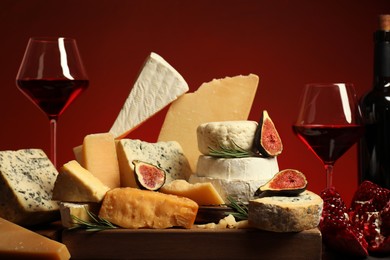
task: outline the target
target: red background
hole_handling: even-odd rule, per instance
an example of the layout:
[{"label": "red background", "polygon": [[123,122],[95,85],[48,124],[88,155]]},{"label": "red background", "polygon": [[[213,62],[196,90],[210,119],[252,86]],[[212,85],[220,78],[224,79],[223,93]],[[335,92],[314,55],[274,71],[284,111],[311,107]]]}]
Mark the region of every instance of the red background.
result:
[{"label": "red background", "polygon": [[[169,0],[153,1],[85,0],[81,1],[1,0],[0,5],[0,98],[0,114],[2,121],[0,129],[0,150],[40,147],[49,153],[49,125],[46,116],[36,108],[16,88],[15,77],[29,37],[34,36],[66,36],[76,38],[90,79],[90,87],[65,112],[60,119],[58,128],[59,165],[73,159],[72,148],[80,144],[85,135],[109,130],[130,90],[139,70],[148,54],[153,51],[161,55],[180,72],[190,85],[190,91],[194,91],[204,82],[217,78],[253,73],[260,76],[259,87],[249,119],[257,121],[263,109],[267,109],[276,125],[284,143],[284,151],[279,157],[280,168],[297,168],[305,173],[309,182],[309,189],[318,192],[325,186],[325,174],[320,162],[292,133],[291,126],[297,114],[299,95],[304,84],[310,82],[354,82],[359,97],[370,88],[372,80],[372,33],[377,27],[377,16],[382,13],[390,13],[390,0],[338,1],[293,1],[205,0],[191,1]],[[356,146],[344,155],[335,165],[334,184],[348,203],[357,185]],[[166,108],[128,136],[149,141],[155,141],[164,118]]]}]

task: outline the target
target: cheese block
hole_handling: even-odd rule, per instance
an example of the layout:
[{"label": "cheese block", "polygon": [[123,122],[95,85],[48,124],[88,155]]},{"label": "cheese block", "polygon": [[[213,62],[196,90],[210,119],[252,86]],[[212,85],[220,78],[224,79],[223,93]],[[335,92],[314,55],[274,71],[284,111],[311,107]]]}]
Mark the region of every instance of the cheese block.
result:
[{"label": "cheese block", "polygon": [[164,170],[166,174],[166,179],[165,183],[169,183],[173,180],[178,179],[187,179],[191,174],[190,166],[187,159],[184,155],[181,146],[176,142],[163,142],[151,143],[139,140],[127,139],[121,139],[117,145],[117,152],[120,170],[121,187],[130,187],[137,188],[138,186],[135,178],[133,161],[137,160],[157,166]]},{"label": "cheese block", "polygon": [[77,161],[73,160],[63,165],[57,178],[54,186],[52,199],[60,201],[73,202],[101,202],[106,193],[110,188],[103,184],[98,178],[93,175],[87,170],[80,165]]},{"label": "cheese block", "polygon": [[227,197],[229,196],[240,202],[247,202],[254,198],[254,194],[258,188],[266,182],[265,180],[252,180],[224,179],[208,177],[200,177],[194,174],[189,178],[189,183],[195,184],[198,183],[211,183],[221,197],[224,201],[228,201]]},{"label": "cheese block", "polygon": [[323,206],[323,202],[320,196],[310,191],[306,190],[306,191],[297,196],[289,196],[291,197],[279,196],[265,197],[249,201],[248,214],[249,218],[248,219],[250,226],[264,230],[278,232],[297,232],[317,227],[319,223]]},{"label": "cheese block", "polygon": [[255,121],[224,121],[220,122],[211,122],[202,124],[197,127],[197,132],[198,148],[201,153],[205,155],[209,155],[210,149],[219,150],[223,147],[232,148],[239,148],[248,151],[252,151],[253,143],[256,130],[258,123]]},{"label": "cheese block", "polygon": [[110,133],[99,133],[97,134],[92,134],[85,136],[83,143],[82,150],[83,151],[82,166],[92,173],[95,176],[105,185],[111,188],[120,187],[120,177],[118,161],[116,150],[116,146],[114,136]]},{"label": "cheese block", "polygon": [[198,160],[196,174],[199,177],[206,177],[230,180],[256,180],[263,181],[264,183],[271,179],[279,170],[278,162],[276,157],[268,158],[257,157],[235,158],[220,158],[209,156],[200,155]]},{"label": "cheese block", "polygon": [[109,132],[113,134],[117,138],[123,138],[132,130],[169,104],[190,89],[183,77],[169,64],[161,57],[155,53],[152,52],[147,59],[126,100],[119,114]]},{"label": "cheese block", "polygon": [[201,183],[191,184],[184,180],[175,180],[168,184],[163,186],[159,191],[165,193],[189,198],[196,202],[199,205],[218,205],[225,204],[224,200],[223,200],[214,187],[211,183]]},{"label": "cheese block", "polygon": [[59,218],[59,207],[57,202],[52,200],[52,192],[58,173],[54,166],[43,151],[39,149],[24,149],[16,151],[0,151],[0,217],[21,225],[33,225],[50,222]]},{"label": "cheese block", "polygon": [[167,113],[157,141],[175,141],[179,142],[183,149],[185,154],[189,161],[192,171],[195,171],[198,157],[200,154],[197,143],[197,128],[200,124],[208,122],[225,121],[247,120],[250,112],[257,89],[259,79],[257,75],[252,74],[245,76],[227,77],[223,79],[215,79],[210,82],[202,84],[196,92],[184,94],[172,103]]},{"label": "cheese block", "polygon": [[135,229],[142,228],[151,228],[155,229],[177,227],[191,228],[194,223],[198,209],[198,204],[190,199],[173,195],[157,192],[132,188],[116,188],[108,192],[104,199],[98,216],[105,219],[112,223],[124,228],[131,228]]},{"label": "cheese block", "polygon": [[64,202],[60,202],[60,206],[61,222],[64,227],[69,228],[75,227],[77,223],[75,221],[72,216],[76,217],[81,220],[90,222],[92,221],[90,215],[86,212],[88,211],[96,215],[98,215],[100,208],[100,204],[98,203],[78,203]]},{"label": "cheese block", "polygon": [[63,244],[48,238],[1,218],[0,219],[0,259],[53,259],[61,260],[70,259],[71,256],[66,246]]}]

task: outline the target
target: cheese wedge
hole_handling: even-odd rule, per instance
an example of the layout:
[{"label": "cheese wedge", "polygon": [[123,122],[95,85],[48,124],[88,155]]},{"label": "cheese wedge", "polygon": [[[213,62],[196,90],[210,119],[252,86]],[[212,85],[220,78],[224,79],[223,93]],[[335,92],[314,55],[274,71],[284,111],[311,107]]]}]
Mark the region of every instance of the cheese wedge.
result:
[{"label": "cheese wedge", "polygon": [[61,260],[70,259],[71,256],[67,248],[64,244],[60,243],[31,231],[4,219],[0,218],[0,259],[56,259]]},{"label": "cheese wedge", "polygon": [[123,228],[131,228],[135,229],[142,228],[151,228],[156,229],[163,228],[178,227],[191,228],[194,223],[198,209],[198,204],[190,199],[162,193],[132,188],[116,188],[107,193],[103,201],[99,216]]},{"label": "cheese wedge", "polygon": [[116,150],[116,146],[114,136],[110,133],[99,133],[97,134],[93,134],[87,135],[84,139],[82,149],[83,153],[82,166],[90,172],[96,177],[105,185],[111,188],[120,187],[120,177],[118,160]]},{"label": "cheese wedge", "polygon": [[172,103],[167,113],[157,141],[176,141],[180,143],[190,163],[192,171],[195,171],[198,157],[200,154],[197,143],[197,127],[201,124],[208,122],[224,121],[247,120],[250,112],[257,89],[259,79],[257,75],[252,74],[245,76],[227,77],[219,80],[215,79],[210,82],[202,84],[196,92],[184,94]]},{"label": "cheese wedge", "polygon": [[61,222],[64,227],[69,228],[73,227],[77,224],[72,216],[76,217],[81,220],[85,221],[92,222],[91,216],[86,212],[88,211],[96,215],[98,215],[100,208],[100,204],[98,203],[76,203],[64,202],[60,202],[60,206]]},{"label": "cheese wedge", "polygon": [[171,194],[183,197],[186,197],[193,200],[199,205],[218,205],[225,204],[224,200],[221,197],[211,183],[201,183],[191,184],[184,180],[175,180],[168,184],[163,186],[160,191],[167,194]]},{"label": "cheese wedge", "polygon": [[93,175],[87,170],[80,165],[77,161],[73,160],[63,165],[57,178],[54,186],[52,199],[55,200],[69,202],[101,202],[103,199],[106,193],[110,188],[103,184],[98,178]]},{"label": "cheese wedge", "polygon": [[126,100],[124,105],[109,132],[113,134],[115,138],[123,138],[132,130],[169,104],[190,89],[183,77],[169,64],[161,57],[155,53],[151,53],[147,59],[129,95]]}]

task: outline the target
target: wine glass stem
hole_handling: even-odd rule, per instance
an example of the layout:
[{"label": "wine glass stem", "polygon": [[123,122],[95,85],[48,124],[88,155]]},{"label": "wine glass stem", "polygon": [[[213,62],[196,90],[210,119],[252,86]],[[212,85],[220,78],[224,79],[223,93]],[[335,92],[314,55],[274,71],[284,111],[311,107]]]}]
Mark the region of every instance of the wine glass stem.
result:
[{"label": "wine glass stem", "polygon": [[51,160],[55,168],[56,166],[57,168],[57,159],[56,155],[57,147],[57,121],[55,118],[51,118],[53,119],[50,119],[50,154]]},{"label": "wine glass stem", "polygon": [[331,188],[333,186],[332,182],[333,174],[333,165],[329,164],[325,164],[326,175],[327,181],[326,179],[327,188]]}]

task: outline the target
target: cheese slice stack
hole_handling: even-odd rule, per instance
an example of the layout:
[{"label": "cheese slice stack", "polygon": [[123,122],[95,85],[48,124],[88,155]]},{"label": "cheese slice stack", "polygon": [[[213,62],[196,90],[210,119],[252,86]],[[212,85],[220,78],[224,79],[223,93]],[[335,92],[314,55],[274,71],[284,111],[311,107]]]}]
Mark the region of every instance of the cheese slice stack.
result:
[{"label": "cheese slice stack", "polygon": [[184,94],[172,103],[168,111],[157,141],[175,141],[179,142],[183,149],[185,154],[189,161],[192,171],[195,171],[198,157],[200,153],[198,149],[196,129],[202,123],[219,121],[240,120],[247,120],[250,112],[257,89],[259,79],[257,75],[252,74],[245,76],[227,77],[223,79],[215,79],[210,82],[202,84],[196,92]]},{"label": "cheese slice stack", "polygon": [[190,89],[183,77],[168,63],[161,57],[155,53],[151,53],[145,62],[144,66],[134,84],[129,95],[126,100],[124,105],[109,132],[113,134],[117,138],[123,138],[132,130],[169,104]]}]

